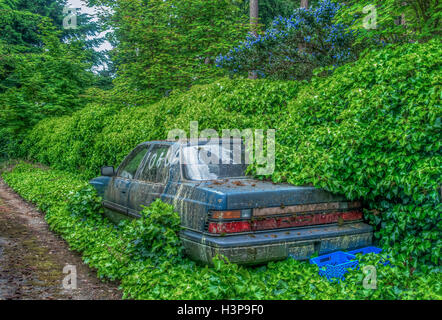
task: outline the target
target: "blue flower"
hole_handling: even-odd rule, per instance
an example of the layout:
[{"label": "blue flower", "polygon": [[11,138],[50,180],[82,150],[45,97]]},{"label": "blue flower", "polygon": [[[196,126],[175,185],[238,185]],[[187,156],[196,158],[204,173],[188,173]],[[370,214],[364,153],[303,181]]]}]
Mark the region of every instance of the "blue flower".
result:
[{"label": "blue flower", "polygon": [[[226,56],[219,55],[216,60],[217,67],[221,67],[236,72],[242,69],[241,65],[247,64],[248,69],[252,65],[258,70],[269,70],[274,66],[279,68],[288,62],[295,62],[300,55],[320,60],[325,55],[320,52],[298,52],[297,45],[300,41],[306,43],[314,43],[314,47],[321,46],[323,50],[329,52],[329,56],[339,62],[347,60],[351,57],[352,52],[349,46],[357,34],[357,31],[347,30],[347,26],[340,23],[333,23],[333,18],[342,6],[330,0],[324,0],[319,2],[317,7],[307,9],[296,9],[290,17],[276,16],[270,27],[264,33],[257,36],[250,34],[237,46],[231,49]],[[322,41],[318,41],[318,36],[324,34]],[[260,76],[267,76],[262,71]]]}]

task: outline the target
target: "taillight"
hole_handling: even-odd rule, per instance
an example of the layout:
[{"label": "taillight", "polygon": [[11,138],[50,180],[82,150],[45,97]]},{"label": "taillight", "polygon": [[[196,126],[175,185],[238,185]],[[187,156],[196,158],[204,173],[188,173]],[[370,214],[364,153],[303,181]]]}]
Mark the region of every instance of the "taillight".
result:
[{"label": "taillight", "polygon": [[[230,233],[246,232],[251,231],[251,225],[249,221],[243,219],[250,219],[252,215],[252,209],[244,209],[242,210],[214,211],[212,212],[211,216],[211,220],[221,220],[219,221],[210,221],[208,227],[208,231],[215,234]],[[241,221],[230,221],[234,219],[241,219]]]},{"label": "taillight", "polygon": [[208,232],[215,234],[223,234],[260,231],[275,229],[293,228],[317,225],[321,225],[354,221],[363,219],[363,215],[359,208],[360,204],[358,202],[344,203],[326,203],[303,205],[299,205],[284,207],[259,208],[238,210],[212,211],[209,216],[208,227]]},{"label": "taillight", "polygon": [[246,232],[251,231],[251,226],[249,221],[236,221],[232,222],[210,222],[208,227],[208,231],[215,234],[232,233]]},{"label": "taillight", "polygon": [[217,219],[237,219],[241,217],[241,212],[240,210],[236,210],[234,211],[217,211],[213,212],[212,218]]},{"label": "taillight", "polygon": [[213,211],[212,214],[212,218],[215,219],[247,219],[251,218],[252,213],[252,209],[242,209],[244,210],[239,210],[219,211]]}]

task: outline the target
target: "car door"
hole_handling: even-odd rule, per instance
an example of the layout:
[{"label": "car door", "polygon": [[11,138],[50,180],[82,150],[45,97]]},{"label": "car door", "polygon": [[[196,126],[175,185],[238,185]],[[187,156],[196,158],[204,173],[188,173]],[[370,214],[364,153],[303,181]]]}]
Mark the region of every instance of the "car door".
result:
[{"label": "car door", "polygon": [[133,150],[123,161],[117,170],[116,174],[110,182],[105,194],[103,204],[109,217],[114,221],[117,222],[122,218],[128,214],[128,197],[131,183],[133,182],[137,172],[148,150],[148,145],[140,145]]},{"label": "car door", "polygon": [[147,206],[149,205],[158,198],[160,198],[165,189],[169,175],[168,152],[171,146],[160,144],[153,144],[149,150],[144,160],[141,168],[135,179],[131,184],[129,193],[128,206],[128,215],[135,217],[139,217],[142,210],[142,206]]}]

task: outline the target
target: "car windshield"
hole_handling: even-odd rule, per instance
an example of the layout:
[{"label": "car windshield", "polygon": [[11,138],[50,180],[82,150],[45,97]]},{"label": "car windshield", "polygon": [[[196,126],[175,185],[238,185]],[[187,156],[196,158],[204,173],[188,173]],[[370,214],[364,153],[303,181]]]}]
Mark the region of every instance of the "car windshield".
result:
[{"label": "car windshield", "polygon": [[236,178],[245,177],[245,172],[248,166],[245,160],[243,145],[239,144],[232,144],[226,146],[222,144],[213,144],[186,146],[183,146],[182,151],[182,165],[183,163],[185,177],[190,180],[213,180],[227,178]]}]

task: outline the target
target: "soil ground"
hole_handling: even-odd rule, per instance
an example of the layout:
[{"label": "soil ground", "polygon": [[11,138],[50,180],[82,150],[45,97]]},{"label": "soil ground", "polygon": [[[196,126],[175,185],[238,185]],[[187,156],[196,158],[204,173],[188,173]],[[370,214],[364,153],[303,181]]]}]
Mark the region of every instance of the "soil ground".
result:
[{"label": "soil ground", "polygon": [[[0,178],[0,300],[11,299],[26,300],[45,299],[88,300],[121,299],[121,293],[118,289],[118,283],[102,282],[93,270],[83,263],[79,254],[71,251],[64,240],[49,230],[43,214],[32,205],[21,198]],[[63,279],[68,276],[71,272],[63,273],[63,269],[67,265],[75,266],[77,275],[77,289],[64,289],[63,284]]]}]

